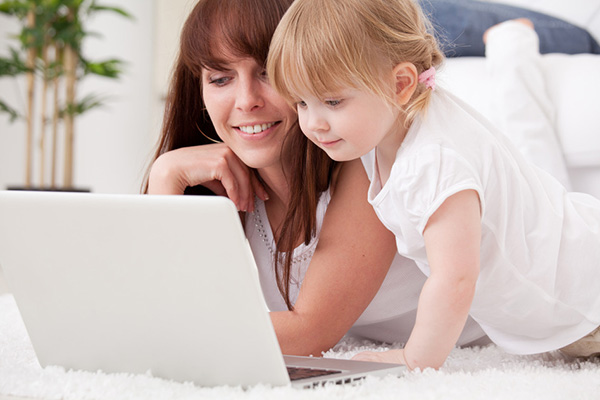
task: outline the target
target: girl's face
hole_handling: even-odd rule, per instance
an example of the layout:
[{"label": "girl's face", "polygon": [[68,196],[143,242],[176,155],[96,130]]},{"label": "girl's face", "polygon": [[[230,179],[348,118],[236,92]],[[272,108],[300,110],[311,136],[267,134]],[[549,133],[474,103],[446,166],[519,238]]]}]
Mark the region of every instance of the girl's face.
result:
[{"label": "girl's face", "polygon": [[363,90],[348,88],[337,93],[325,97],[321,100],[311,95],[301,96],[297,104],[298,117],[300,126],[304,134],[313,142],[327,153],[329,157],[337,161],[347,161],[361,157],[380,144],[384,144],[388,139],[394,144],[399,120],[399,110],[391,105],[379,96]]},{"label": "girl's face", "polygon": [[286,102],[270,85],[264,68],[251,58],[237,58],[226,64],[223,70],[204,70],[202,76],[202,92],[205,105],[218,135],[247,166],[259,169],[281,165],[280,157],[283,139],[297,119],[295,112]]}]

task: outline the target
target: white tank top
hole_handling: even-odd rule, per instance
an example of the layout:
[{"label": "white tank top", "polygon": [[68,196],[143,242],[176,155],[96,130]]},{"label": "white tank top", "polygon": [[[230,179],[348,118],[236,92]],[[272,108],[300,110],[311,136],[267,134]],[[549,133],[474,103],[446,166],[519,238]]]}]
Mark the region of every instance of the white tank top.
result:
[{"label": "white tank top", "polygon": [[[415,320],[419,294],[426,279],[426,277],[413,262],[397,254],[380,289],[371,303],[350,329],[350,334],[368,339],[389,342],[406,342],[412,330]],[[269,311],[286,311],[287,307],[278,289],[273,265],[274,261],[275,243],[263,200],[255,199],[255,212],[246,214],[245,231],[254,255],[258,270],[262,289]],[[292,305],[296,301],[305,275],[317,245],[323,221],[331,196],[329,190],[321,196],[317,209],[317,218],[316,237],[307,245],[302,244],[294,250],[293,255],[289,294]],[[469,318],[457,345],[461,346],[469,344],[485,344],[489,341],[477,323]]]}]

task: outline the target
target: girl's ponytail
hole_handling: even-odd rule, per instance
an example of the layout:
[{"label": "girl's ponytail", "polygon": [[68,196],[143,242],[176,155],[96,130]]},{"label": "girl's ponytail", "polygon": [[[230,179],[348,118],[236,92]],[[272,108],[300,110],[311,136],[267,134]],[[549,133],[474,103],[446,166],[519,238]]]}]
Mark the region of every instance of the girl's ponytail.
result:
[{"label": "girl's ponytail", "polygon": [[[431,86],[425,82],[421,82],[418,86],[414,94],[412,99],[406,109],[406,123],[410,124],[419,113],[425,113],[428,108],[432,92],[435,88],[435,85]],[[425,49],[424,54],[429,55],[429,59],[427,63],[423,63],[422,70],[418,71],[420,76],[427,71],[431,70],[436,71],[444,61],[444,56],[438,45],[437,41],[431,33],[428,32],[423,35],[423,40]],[[435,74],[433,78],[435,80]]]}]

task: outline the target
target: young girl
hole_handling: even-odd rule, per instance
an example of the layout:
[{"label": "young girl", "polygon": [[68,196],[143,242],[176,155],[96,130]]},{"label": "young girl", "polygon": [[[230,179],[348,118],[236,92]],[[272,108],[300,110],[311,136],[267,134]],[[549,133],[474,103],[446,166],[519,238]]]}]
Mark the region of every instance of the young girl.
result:
[{"label": "young girl", "polygon": [[[589,356],[600,352],[600,201],[588,195],[568,192],[552,177],[527,162],[508,140],[470,107],[435,85],[435,70],[444,61],[426,19],[412,0],[296,0],[283,18],[271,42],[267,68],[271,83],[281,94],[296,105],[301,128],[307,137],[336,161],[361,157],[371,181],[368,198],[382,222],[396,235],[398,253],[414,260],[428,277],[420,295],[416,321],[405,348],[377,354],[362,354],[359,358],[402,363],[411,368],[440,367],[450,353],[469,314],[477,320],[491,339],[510,353],[528,354],[560,349],[573,356]],[[305,159],[310,160],[316,149],[309,147]]]}]

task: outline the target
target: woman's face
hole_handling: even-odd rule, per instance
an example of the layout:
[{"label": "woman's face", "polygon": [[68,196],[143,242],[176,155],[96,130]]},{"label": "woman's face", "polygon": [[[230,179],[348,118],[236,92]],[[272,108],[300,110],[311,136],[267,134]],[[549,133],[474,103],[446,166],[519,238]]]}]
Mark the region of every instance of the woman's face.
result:
[{"label": "woman's face", "polygon": [[259,169],[282,165],[280,158],[283,139],[297,119],[296,113],[270,85],[264,68],[251,58],[234,58],[220,70],[204,69],[202,76],[202,91],[205,104],[218,135],[247,166]]}]

